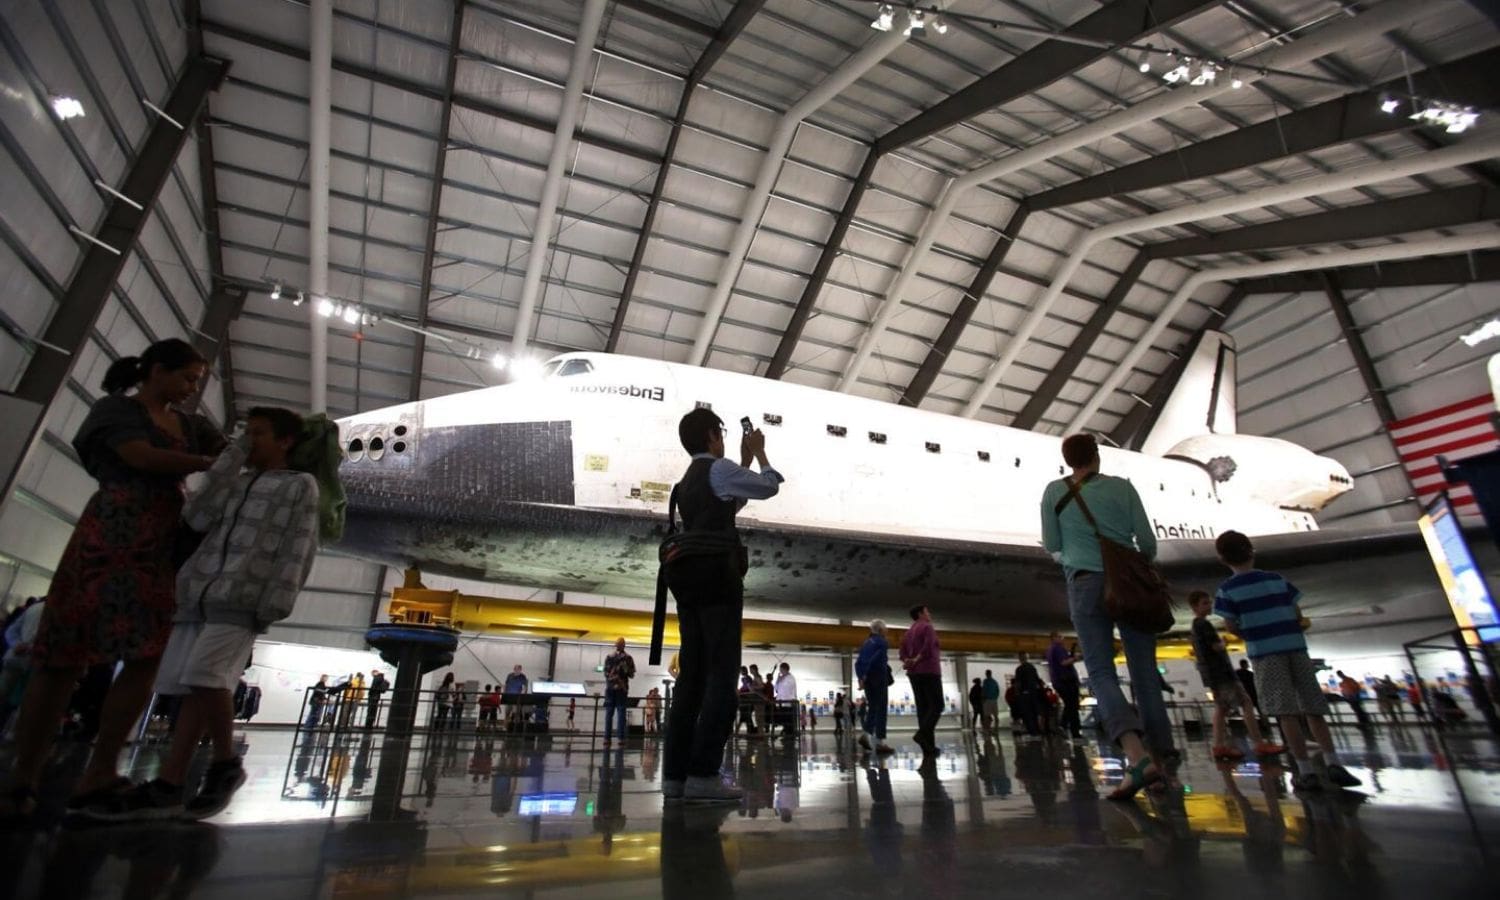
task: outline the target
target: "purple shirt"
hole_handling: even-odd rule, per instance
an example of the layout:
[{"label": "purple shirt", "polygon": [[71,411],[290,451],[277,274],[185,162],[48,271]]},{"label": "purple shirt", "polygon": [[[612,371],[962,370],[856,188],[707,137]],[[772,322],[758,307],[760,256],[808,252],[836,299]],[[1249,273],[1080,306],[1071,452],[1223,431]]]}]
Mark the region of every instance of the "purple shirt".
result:
[{"label": "purple shirt", "polygon": [[1045,657],[1049,670],[1049,676],[1054,687],[1060,683],[1078,679],[1075,667],[1063,664],[1070,654],[1062,644],[1052,643],[1046,652]]},{"label": "purple shirt", "polygon": [[926,674],[941,675],[940,654],[940,646],[935,630],[929,621],[917,621],[904,633],[900,647],[900,655],[903,660],[920,656],[920,661],[906,670],[909,674]]}]

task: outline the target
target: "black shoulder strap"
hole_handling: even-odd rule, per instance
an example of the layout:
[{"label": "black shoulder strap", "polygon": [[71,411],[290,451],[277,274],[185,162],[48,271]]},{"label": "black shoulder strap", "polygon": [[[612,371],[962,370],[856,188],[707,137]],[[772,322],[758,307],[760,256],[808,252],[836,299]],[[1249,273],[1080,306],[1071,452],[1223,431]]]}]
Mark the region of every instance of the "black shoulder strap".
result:
[{"label": "black shoulder strap", "polygon": [[1081,494],[1081,487],[1095,476],[1093,472],[1080,481],[1075,482],[1069,481],[1069,492],[1055,505],[1054,514],[1059,516],[1070,501],[1076,499],[1080,509],[1097,537],[1101,537],[1097,523]]},{"label": "black shoulder strap", "polygon": [[[660,665],[665,626],[667,589],[665,574],[665,566],[659,566],[652,622],[652,633],[648,659],[650,666]],[[679,483],[672,488],[669,498],[669,511],[667,536],[670,537],[678,532],[675,516],[677,505]]]}]

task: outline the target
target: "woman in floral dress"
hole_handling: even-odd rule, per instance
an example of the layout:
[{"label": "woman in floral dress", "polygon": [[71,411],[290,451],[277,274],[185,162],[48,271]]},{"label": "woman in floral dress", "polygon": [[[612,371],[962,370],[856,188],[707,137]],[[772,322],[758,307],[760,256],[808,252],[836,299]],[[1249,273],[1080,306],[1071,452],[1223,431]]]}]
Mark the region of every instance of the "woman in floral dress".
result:
[{"label": "woman in floral dress", "polygon": [[122,358],[111,365],[103,381],[104,397],[94,404],[72,443],[85,469],[100,483],[79,520],[54,574],[32,655],[34,670],[24,697],[16,731],[16,751],[10,797],[13,813],[26,814],[35,808],[37,781],[75,686],[87,668],[100,663],[124,663],[107,694],[93,754],[68,806],[89,802],[131,784],[118,775],[117,760],[128,733],[149,700],[158,663],[169,633],[175,602],[174,542],[178,540],[184,476],[207,469],[224,445],[224,437],[205,420],[172,408],[193,396],[208,366],[202,356],[185,341],[170,339],[154,343],[139,357]]}]

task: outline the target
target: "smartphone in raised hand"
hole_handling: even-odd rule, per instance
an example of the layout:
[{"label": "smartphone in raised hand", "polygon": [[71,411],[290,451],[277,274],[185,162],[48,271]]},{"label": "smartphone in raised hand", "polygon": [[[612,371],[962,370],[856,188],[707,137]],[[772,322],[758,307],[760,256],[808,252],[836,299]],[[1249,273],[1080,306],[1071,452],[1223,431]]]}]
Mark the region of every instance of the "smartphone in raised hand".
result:
[{"label": "smartphone in raised hand", "polygon": [[743,434],[748,435],[754,431],[754,426],[752,420],[747,416],[741,418],[740,423],[742,427]]}]

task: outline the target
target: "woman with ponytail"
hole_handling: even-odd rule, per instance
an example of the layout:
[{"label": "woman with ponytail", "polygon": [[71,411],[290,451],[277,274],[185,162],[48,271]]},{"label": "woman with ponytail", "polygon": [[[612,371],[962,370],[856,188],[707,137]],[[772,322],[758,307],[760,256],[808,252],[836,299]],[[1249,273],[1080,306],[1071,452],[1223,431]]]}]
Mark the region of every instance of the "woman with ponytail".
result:
[{"label": "woman with ponytail", "polygon": [[79,520],[54,574],[32,652],[33,668],[17,722],[14,773],[10,794],[12,813],[25,815],[35,808],[37,780],[75,687],[88,666],[124,663],[106,697],[93,754],[68,806],[82,806],[130,786],[117,772],[117,760],[128,733],[149,700],[159,660],[169,635],[175,604],[174,544],[184,503],[184,476],[208,469],[226,442],[207,420],[173,408],[194,395],[208,365],[189,343],[173,338],[152,344],[140,357],[120,358],[109,367],[102,384],[106,396],[95,402],[72,443],[86,471],[100,483]]}]

